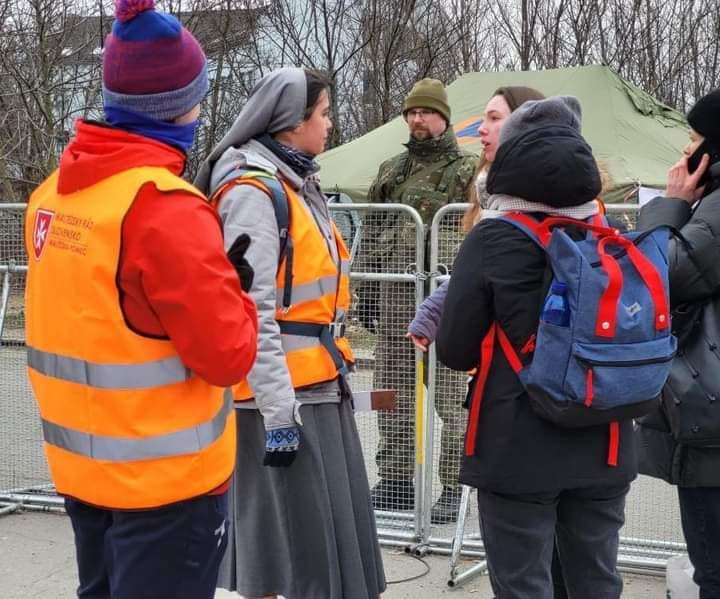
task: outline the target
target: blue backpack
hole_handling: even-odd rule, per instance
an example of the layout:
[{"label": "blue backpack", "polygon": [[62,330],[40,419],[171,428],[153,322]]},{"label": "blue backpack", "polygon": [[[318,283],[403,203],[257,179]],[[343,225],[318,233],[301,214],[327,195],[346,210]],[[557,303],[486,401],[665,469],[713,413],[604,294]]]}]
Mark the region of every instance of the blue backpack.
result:
[{"label": "blue backpack", "polygon": [[[660,393],[666,381],[676,349],[676,338],[671,334],[668,292],[668,228],[658,228],[647,232],[622,234],[608,225],[602,216],[592,224],[573,219],[551,217],[539,222],[527,214],[511,213],[500,219],[520,229],[545,252],[552,272],[552,282],[540,317],[537,331],[518,353],[496,322],[483,341],[480,368],[471,408],[478,411],[469,422],[476,423],[483,389],[496,342],[531,397],[535,412],[559,426],[578,427],[610,423],[609,465],[617,465],[619,422],[645,415],[658,406]],[[588,230],[585,240],[574,240],[563,230],[563,226]],[[474,437],[466,444],[466,453],[474,454]]]}]

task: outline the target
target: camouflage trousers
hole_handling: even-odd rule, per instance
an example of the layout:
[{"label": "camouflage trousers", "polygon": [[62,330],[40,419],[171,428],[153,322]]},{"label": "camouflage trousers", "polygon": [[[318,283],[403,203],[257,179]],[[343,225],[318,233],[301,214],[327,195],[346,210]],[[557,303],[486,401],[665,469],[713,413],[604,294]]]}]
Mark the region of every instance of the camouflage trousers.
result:
[{"label": "camouflage trousers", "polygon": [[[379,476],[384,479],[395,480],[405,480],[413,478],[415,469],[415,406],[416,384],[415,352],[413,344],[405,336],[408,324],[415,315],[414,285],[403,283],[380,283],[381,312],[375,356],[374,387],[397,390],[397,409],[392,412],[378,412],[379,442],[376,460]],[[436,383],[435,409],[442,422],[439,463],[438,472],[441,483],[447,486],[457,486],[467,416],[462,404],[465,397],[467,375],[440,367],[437,372]],[[427,357],[425,357],[425,371],[427,385]]]}]

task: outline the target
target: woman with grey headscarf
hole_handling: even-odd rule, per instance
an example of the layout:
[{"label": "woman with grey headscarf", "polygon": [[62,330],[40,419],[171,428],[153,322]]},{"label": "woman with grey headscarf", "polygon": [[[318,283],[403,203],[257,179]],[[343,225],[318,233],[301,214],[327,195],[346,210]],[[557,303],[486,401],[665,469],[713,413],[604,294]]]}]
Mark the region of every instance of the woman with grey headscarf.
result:
[{"label": "woman with grey headscarf", "polygon": [[375,599],[386,588],[365,467],[345,375],[354,358],[344,335],[344,316],[350,305],[348,252],[331,219],[315,173],[320,169],[313,158],[324,149],[330,130],[328,82],[315,72],[290,67],[271,72],[258,83],[234,124],[202,166],[195,183],[219,208],[230,258],[248,233],[252,241],[245,255],[255,273],[250,293],[257,303],[259,324],[257,360],[246,381],[235,388],[238,439],[236,472],[233,483],[230,540],[218,584],[249,598],[281,596],[291,599]]}]

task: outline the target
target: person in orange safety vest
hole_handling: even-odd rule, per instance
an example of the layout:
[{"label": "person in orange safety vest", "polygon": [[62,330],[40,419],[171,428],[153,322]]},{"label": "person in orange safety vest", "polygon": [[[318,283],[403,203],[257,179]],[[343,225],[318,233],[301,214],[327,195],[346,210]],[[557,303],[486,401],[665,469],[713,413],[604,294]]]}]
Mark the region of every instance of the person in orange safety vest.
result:
[{"label": "person in orange safety vest", "polygon": [[219,565],[227,543],[228,491],[235,464],[236,431],[230,386],[246,378],[256,355],[257,318],[254,302],[247,293],[254,273],[242,256],[249,239],[238,240],[231,262],[225,254],[220,221],[200,190],[180,178],[195,135],[200,102],[208,90],[206,58],[198,42],[174,17],[155,11],[152,0],[116,0],[116,19],[106,41],[103,58],[103,94],[105,122],[78,121],[75,136],[62,155],[58,169],[31,194],[26,219],[26,244],[29,260],[26,294],[28,373],[40,410],[46,455],[57,492],[62,495],[74,529],[79,577],[78,597],[124,599],[212,599]]}]

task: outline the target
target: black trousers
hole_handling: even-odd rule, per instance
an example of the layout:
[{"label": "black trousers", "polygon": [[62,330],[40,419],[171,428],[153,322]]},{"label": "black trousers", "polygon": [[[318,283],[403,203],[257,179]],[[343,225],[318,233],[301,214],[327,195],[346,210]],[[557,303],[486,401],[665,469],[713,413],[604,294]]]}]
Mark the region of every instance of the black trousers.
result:
[{"label": "black trousers", "polygon": [[210,599],[214,597],[219,566],[227,544],[228,511],[227,494],[201,497],[156,509],[140,511],[122,511],[97,508],[69,498],[64,501],[73,526],[80,584],[77,593],[79,599]]},{"label": "black trousers", "polygon": [[553,599],[568,599],[567,589],[566,589],[560,560],[558,550],[556,544],[553,550],[551,572],[553,587]]},{"label": "black trousers", "polygon": [[679,487],[678,491],[683,531],[687,545],[689,557],[695,570],[693,579],[700,588],[700,599],[720,599],[720,487],[709,487],[689,488]]},{"label": "black trousers", "polygon": [[624,523],[625,498],[630,485],[618,487],[598,487],[531,494],[507,495],[480,489],[478,495],[481,524],[491,582],[496,599],[554,599],[554,589],[552,569],[553,549],[556,543],[567,594],[571,599],[619,599],[622,591],[622,580],[616,568],[620,529]]}]

